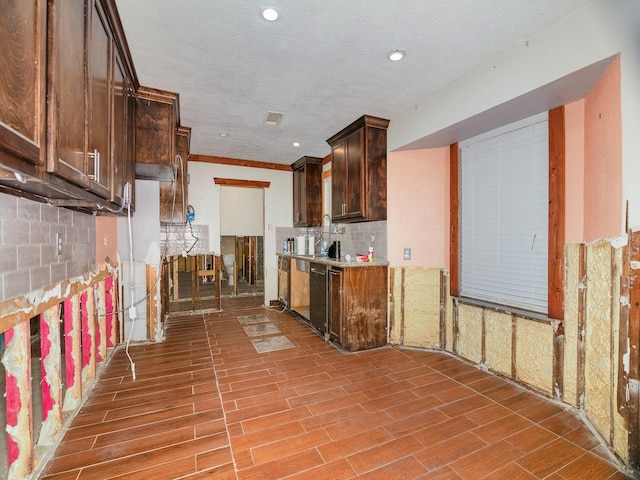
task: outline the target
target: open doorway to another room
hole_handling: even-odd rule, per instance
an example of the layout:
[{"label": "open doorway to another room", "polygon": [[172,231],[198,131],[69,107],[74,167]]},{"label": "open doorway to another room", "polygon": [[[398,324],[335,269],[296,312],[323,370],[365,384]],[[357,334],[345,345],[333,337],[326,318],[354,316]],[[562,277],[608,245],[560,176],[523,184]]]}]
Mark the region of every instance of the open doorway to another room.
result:
[{"label": "open doorway to another room", "polygon": [[221,292],[221,297],[238,296],[264,296],[264,190],[260,188],[252,188],[228,186],[221,186],[220,244],[223,270]]}]

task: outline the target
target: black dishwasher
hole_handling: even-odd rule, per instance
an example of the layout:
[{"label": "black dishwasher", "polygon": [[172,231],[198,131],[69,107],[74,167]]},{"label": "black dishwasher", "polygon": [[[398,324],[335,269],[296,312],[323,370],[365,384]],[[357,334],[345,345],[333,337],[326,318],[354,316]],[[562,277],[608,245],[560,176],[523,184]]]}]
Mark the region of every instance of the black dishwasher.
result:
[{"label": "black dishwasher", "polygon": [[324,334],[327,332],[327,266],[323,264],[311,263],[310,266],[310,322],[314,327]]}]

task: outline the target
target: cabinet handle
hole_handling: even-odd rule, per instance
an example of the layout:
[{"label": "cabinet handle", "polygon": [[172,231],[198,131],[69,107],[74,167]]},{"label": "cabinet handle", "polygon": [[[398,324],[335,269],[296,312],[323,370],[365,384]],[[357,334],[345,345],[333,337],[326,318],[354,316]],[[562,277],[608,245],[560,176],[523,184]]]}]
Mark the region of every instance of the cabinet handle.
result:
[{"label": "cabinet handle", "polygon": [[94,162],[94,174],[90,175],[88,175],[89,178],[94,180],[97,183],[101,182],[100,181],[100,152],[96,149],[91,153],[86,154],[89,158],[93,158]]}]

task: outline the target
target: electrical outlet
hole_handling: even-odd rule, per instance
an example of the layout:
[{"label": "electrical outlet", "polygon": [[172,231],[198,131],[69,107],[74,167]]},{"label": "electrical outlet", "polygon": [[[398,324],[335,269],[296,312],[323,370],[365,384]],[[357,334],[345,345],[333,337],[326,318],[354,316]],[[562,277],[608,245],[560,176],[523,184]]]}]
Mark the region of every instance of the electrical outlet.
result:
[{"label": "electrical outlet", "polygon": [[405,247],[404,250],[404,260],[411,260],[411,248],[409,247]]},{"label": "electrical outlet", "polygon": [[55,242],[56,240],[56,255],[62,255],[63,243],[62,235],[60,233],[56,233]]}]

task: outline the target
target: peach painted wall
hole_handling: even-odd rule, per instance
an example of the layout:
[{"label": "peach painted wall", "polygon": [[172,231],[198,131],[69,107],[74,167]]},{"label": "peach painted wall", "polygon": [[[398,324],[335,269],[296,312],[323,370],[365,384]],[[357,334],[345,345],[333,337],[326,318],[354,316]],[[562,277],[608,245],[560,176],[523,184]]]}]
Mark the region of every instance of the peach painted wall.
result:
[{"label": "peach painted wall", "polygon": [[[449,147],[432,149],[410,151],[388,152],[388,172],[387,253],[390,266],[411,267],[424,267],[449,268]],[[403,247],[411,247],[413,257],[408,261],[403,259]]]},{"label": "peach painted wall", "polygon": [[624,226],[622,220],[622,178],[621,89],[620,60],[618,56],[585,99],[585,166],[584,215],[585,221],[584,234],[586,243],[599,239],[615,237],[623,232]]},{"label": "peach painted wall", "polygon": [[584,131],[584,99],[565,106],[565,150],[566,154],[565,203],[565,243],[581,243],[585,242],[584,235],[584,149],[585,144]]},{"label": "peach painted wall", "polygon": [[96,266],[99,267],[105,264],[105,259],[109,258],[114,265],[117,261],[117,217],[113,216],[98,216],[95,218],[96,226]]}]

